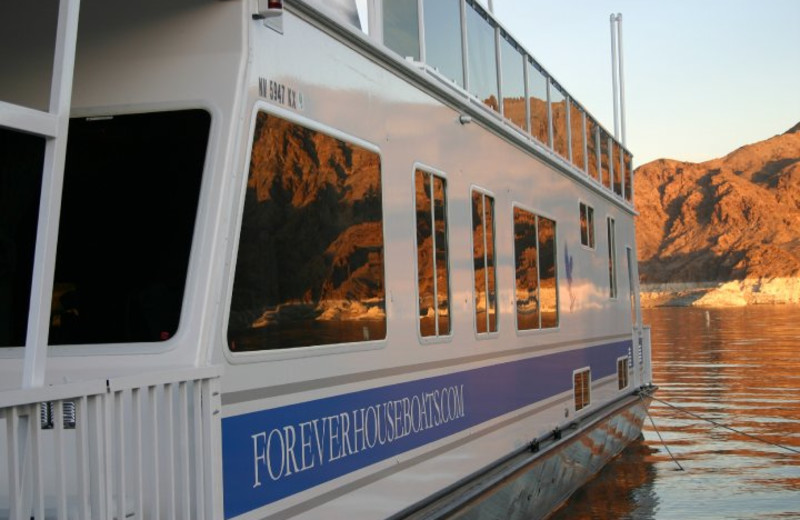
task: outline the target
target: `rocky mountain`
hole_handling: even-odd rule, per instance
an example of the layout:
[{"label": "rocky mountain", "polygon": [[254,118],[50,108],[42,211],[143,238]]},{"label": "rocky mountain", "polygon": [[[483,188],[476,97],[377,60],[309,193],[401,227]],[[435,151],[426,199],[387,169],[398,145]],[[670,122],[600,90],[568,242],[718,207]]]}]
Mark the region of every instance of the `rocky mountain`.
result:
[{"label": "rocky mountain", "polygon": [[662,159],[640,166],[635,172],[636,208],[639,213],[637,228],[641,282],[645,284],[719,282],[800,278],[800,123],[786,132],[763,141],[744,146],[721,158],[699,163]]}]

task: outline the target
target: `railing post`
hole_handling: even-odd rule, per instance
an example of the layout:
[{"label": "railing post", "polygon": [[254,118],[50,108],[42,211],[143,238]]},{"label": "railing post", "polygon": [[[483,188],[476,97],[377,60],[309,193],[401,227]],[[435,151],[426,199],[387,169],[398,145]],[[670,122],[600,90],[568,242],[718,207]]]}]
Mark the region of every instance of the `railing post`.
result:
[{"label": "railing post", "polygon": [[42,187],[31,291],[30,310],[26,337],[22,384],[23,389],[44,385],[54,270],[58,229],[58,216],[60,212],[64,165],[70,112],[80,0],[60,0],[49,111],[56,119],[56,130],[54,136],[47,136],[42,175]]}]

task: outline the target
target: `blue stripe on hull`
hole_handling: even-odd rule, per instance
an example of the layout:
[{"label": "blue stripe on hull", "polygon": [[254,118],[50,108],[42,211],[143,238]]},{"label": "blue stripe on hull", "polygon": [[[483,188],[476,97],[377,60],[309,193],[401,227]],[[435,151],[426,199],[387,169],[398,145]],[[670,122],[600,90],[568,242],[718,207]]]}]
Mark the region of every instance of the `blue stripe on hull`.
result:
[{"label": "blue stripe on hull", "polygon": [[222,422],[223,475],[225,518],[231,518],[367,466],[572,389],[572,371],[590,365],[594,380],[616,373],[616,359],[628,352],[632,342],[622,341],[386,386],[224,418]]}]

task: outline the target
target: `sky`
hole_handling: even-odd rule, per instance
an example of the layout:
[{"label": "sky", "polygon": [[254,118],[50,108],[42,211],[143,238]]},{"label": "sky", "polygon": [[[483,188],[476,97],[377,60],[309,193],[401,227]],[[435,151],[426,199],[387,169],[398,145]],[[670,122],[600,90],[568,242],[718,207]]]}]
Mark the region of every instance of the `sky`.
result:
[{"label": "sky", "polygon": [[626,143],[637,166],[659,158],[698,162],[721,157],[743,145],[781,134],[800,121],[800,0],[493,0],[493,12],[504,28],[610,132],[614,131],[611,57],[610,14],[622,13],[622,45],[625,87]]}]

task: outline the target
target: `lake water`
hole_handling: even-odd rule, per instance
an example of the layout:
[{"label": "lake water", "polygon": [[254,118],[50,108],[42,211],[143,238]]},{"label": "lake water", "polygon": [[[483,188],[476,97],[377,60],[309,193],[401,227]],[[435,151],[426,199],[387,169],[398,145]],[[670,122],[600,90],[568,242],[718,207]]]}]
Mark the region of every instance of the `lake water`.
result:
[{"label": "lake water", "polygon": [[[680,471],[660,441],[651,423],[645,423],[644,439],[633,444],[581,490],[553,517],[558,520],[575,519],[800,519],[800,429],[800,306],[758,306],[733,309],[660,308],[644,310],[644,322],[652,325],[654,380],[660,388],[655,397],[670,404],[744,433],[733,432],[654,401],[650,413],[670,451],[684,469]],[[791,448],[794,452],[755,440],[745,434]]]}]

